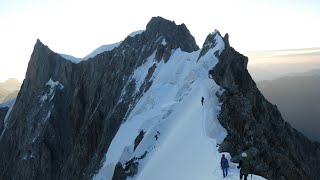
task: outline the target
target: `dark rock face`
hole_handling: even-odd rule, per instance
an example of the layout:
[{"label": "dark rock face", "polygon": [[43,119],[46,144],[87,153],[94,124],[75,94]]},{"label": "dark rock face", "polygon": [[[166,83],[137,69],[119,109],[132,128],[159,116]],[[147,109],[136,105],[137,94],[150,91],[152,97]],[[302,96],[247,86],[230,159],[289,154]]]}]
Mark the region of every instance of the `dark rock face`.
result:
[{"label": "dark rock face", "polygon": [[[182,51],[188,52],[192,52],[198,50],[199,50],[199,48],[196,43],[194,38],[190,33],[185,24],[177,25],[173,22],[169,21],[166,20],[161,17],[153,17],[149,23],[147,25],[146,30],[147,36],[154,37],[159,37],[159,35],[164,37],[168,44],[169,49],[174,49],[181,48]],[[162,43],[162,38],[161,41]]]},{"label": "dark rock face", "polygon": [[[136,81],[132,77],[134,70],[141,65],[155,52],[157,61],[163,60],[167,61],[171,55],[171,52],[178,48],[188,52],[199,49],[185,25],[176,25],[172,22],[156,16],[148,23],[146,31],[133,37],[128,37],[116,48],[111,51],[104,52],[89,60],[76,64],[71,63],[52,51],[38,40],[31,57],[25,79],[8,120],[7,128],[0,141],[0,179],[90,179],[99,168],[104,155],[122,122],[124,122],[131,109],[143,94],[150,86],[152,74],[156,68],[155,64],[148,70],[148,74],[140,87],[136,87]],[[164,39],[166,43],[162,43]]]},{"label": "dark rock face", "polygon": [[245,151],[251,160],[253,167],[253,172],[269,179],[318,179],[320,168],[319,144],[314,144],[282,119],[281,115],[276,106],[273,105],[267,101],[257,88],[246,68],[248,62],[248,58],[234,50],[229,44],[228,37],[224,37],[226,48],[221,54],[218,63],[211,72],[216,83],[226,89],[221,95],[217,94],[222,104],[221,112],[218,118],[220,122],[228,131],[228,136],[220,147],[220,151],[229,151],[233,157],[232,161],[237,162],[240,160],[240,154]]}]

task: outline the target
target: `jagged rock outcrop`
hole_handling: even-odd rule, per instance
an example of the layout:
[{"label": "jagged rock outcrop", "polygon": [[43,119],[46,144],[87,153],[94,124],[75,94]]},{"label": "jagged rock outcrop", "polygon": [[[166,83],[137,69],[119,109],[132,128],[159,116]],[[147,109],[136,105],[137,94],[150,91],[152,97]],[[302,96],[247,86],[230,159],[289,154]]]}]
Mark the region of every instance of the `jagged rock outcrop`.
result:
[{"label": "jagged rock outcrop", "polygon": [[161,42],[158,46],[158,48],[156,58],[158,60],[162,58],[163,55],[165,61],[167,61],[169,58],[171,54],[171,50],[174,49],[181,48],[182,51],[188,52],[192,52],[198,50],[199,48],[195,41],[194,37],[190,35],[190,33],[185,24],[177,25],[173,22],[169,21],[166,20],[161,17],[153,17],[146,27],[147,30],[146,33],[148,37],[153,39],[156,37],[158,37],[157,41]]},{"label": "jagged rock outcrop", "polygon": [[[121,177],[124,176],[125,178],[129,176],[132,177],[138,173],[138,170],[139,160],[145,158],[148,152],[146,150],[145,153],[140,157],[132,157],[131,159],[124,163],[124,171],[122,172],[123,167],[121,163],[122,162],[118,162],[116,166],[113,174],[113,178],[117,177]],[[142,131],[140,131],[140,132],[137,136],[134,141],[133,151],[135,151],[138,146],[143,139],[146,132]],[[125,173],[124,174],[124,175],[121,174]],[[121,168],[120,166],[121,164]]]},{"label": "jagged rock outcrop", "polygon": [[118,162],[115,168],[115,170],[114,174],[112,178],[112,180],[125,180],[127,176],[126,175],[121,163],[119,162]]},{"label": "jagged rock outcrop", "polygon": [[282,119],[281,115],[276,106],[269,103],[259,91],[247,70],[248,58],[237,52],[229,44],[227,35],[224,39],[226,47],[219,57],[219,62],[210,72],[217,84],[224,88],[225,91],[221,94],[217,94],[222,104],[221,112],[218,118],[223,127],[227,128],[228,136],[220,147],[220,151],[228,151],[233,157],[232,161],[238,162],[240,158],[240,154],[245,151],[251,159],[253,172],[269,179],[316,179],[319,177],[320,167],[319,144],[314,144]]},{"label": "jagged rock outcrop", "polygon": [[144,131],[140,131],[139,135],[137,136],[134,142],[134,150],[135,150],[142,140],[144,136],[145,132]]},{"label": "jagged rock outcrop", "polygon": [[199,49],[193,37],[183,23],[179,25],[159,17],[154,17],[148,24],[145,31],[132,37],[128,36],[119,46],[110,51],[104,52],[86,61],[76,64],[64,59],[58,54],[52,51],[37,39],[28,67],[25,79],[9,117],[6,130],[0,140],[0,179],[89,179],[100,166],[104,155],[122,122],[126,120],[126,116],[145,91],[149,88],[152,81],[152,74],[157,64],[151,66],[146,77],[142,81],[141,86],[137,85],[136,80],[132,77],[134,70],[141,65],[154,53],[157,61],[163,59],[167,61],[175,49],[180,48],[184,51],[193,51]]},{"label": "jagged rock outcrop", "polygon": [[[207,36],[202,48],[198,58],[198,60],[203,56],[211,49],[217,45],[217,43],[215,37],[216,36],[218,35],[221,36],[220,32],[216,30],[216,33],[212,33]],[[218,55],[217,53],[219,52],[215,52],[216,57]]]}]

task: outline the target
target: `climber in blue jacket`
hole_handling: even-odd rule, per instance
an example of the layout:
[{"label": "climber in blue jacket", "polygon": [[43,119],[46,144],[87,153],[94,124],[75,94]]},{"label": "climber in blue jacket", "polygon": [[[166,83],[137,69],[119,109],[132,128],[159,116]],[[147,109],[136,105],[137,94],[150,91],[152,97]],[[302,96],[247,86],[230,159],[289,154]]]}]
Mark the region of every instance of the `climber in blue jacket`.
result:
[{"label": "climber in blue jacket", "polygon": [[221,163],[221,168],[223,171],[223,177],[226,177],[228,174],[228,170],[229,166],[227,158],[226,160],[224,153],[223,155],[222,153],[221,161],[220,165]]}]

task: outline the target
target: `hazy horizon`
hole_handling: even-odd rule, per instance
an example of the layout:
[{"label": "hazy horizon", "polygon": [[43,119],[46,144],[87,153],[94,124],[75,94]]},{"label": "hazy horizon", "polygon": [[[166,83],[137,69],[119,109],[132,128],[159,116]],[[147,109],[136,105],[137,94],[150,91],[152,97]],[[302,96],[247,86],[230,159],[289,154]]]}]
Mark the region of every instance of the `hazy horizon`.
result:
[{"label": "hazy horizon", "polygon": [[281,76],[285,76],[291,73],[300,73],[307,72],[314,69],[320,69],[320,48],[306,48],[302,49],[291,49],[281,50],[263,51],[249,52],[245,55],[249,58],[248,69],[251,75],[255,81],[270,80],[281,77]]}]

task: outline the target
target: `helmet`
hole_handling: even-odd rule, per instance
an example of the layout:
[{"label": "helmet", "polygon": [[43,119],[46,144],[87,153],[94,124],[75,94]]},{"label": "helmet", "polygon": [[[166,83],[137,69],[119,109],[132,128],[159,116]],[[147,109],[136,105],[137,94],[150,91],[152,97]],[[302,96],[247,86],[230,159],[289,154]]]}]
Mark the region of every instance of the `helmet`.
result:
[{"label": "helmet", "polygon": [[222,157],[225,157],[224,153],[223,155],[222,153]]},{"label": "helmet", "polygon": [[242,154],[242,157],[247,157],[247,155],[244,151]]}]

